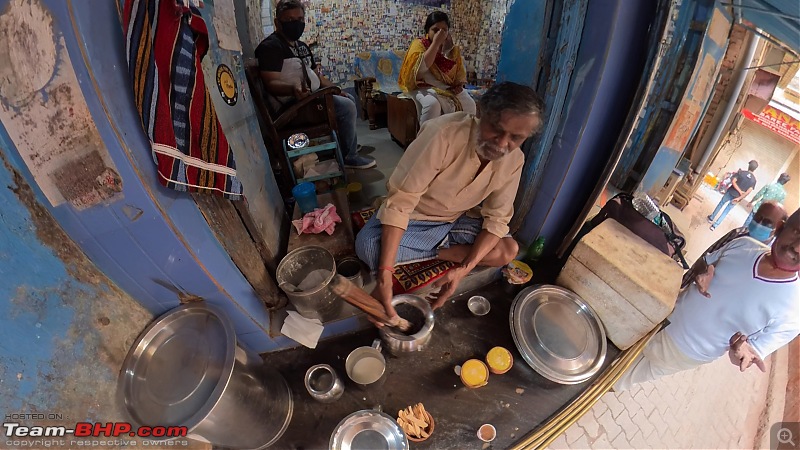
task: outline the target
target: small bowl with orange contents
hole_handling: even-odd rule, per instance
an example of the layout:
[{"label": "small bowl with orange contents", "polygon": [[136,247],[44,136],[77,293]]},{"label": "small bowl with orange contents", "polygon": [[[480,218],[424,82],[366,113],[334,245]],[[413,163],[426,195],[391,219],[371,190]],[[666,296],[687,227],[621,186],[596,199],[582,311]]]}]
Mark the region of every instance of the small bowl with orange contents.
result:
[{"label": "small bowl with orange contents", "polygon": [[483,361],[476,359],[470,359],[463,363],[461,366],[459,375],[463,384],[467,387],[472,389],[484,386],[488,383],[489,373],[489,369]]},{"label": "small bowl with orange contents", "polygon": [[503,374],[509,371],[513,365],[513,356],[509,350],[503,347],[498,346],[491,349],[486,356],[486,361],[489,371],[493,374]]}]

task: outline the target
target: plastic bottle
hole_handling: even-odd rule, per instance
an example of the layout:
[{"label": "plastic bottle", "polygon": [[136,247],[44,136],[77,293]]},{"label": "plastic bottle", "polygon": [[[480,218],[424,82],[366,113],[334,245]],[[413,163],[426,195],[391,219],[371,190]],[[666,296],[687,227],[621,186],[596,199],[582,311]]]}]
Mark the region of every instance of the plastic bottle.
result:
[{"label": "plastic bottle", "polygon": [[641,192],[636,192],[632,201],[632,206],[641,214],[649,220],[655,222],[656,217],[659,215],[660,210],[654,201],[647,195]]},{"label": "plastic bottle", "polygon": [[529,247],[526,256],[527,260],[532,263],[538,261],[542,254],[544,250],[545,238],[540,235]]}]

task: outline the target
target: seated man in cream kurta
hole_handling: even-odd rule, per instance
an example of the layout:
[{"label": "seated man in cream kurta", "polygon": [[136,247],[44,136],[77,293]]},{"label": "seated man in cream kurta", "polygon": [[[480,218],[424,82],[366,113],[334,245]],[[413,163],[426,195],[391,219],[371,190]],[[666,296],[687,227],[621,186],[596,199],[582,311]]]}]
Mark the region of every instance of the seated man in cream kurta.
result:
[{"label": "seated man in cream kurta", "polygon": [[[373,296],[383,302],[390,315],[395,315],[390,303],[392,296],[392,276],[395,265],[427,260],[436,258],[459,263],[433,285],[441,289],[430,297],[434,308],[441,306],[454,291],[462,278],[478,265],[500,267],[514,259],[519,247],[509,235],[508,224],[513,214],[513,205],[524,163],[524,156],[519,146],[543,125],[542,102],[531,88],[506,81],[492,87],[480,99],[481,120],[465,112],[449,114],[426,122],[401,159],[387,184],[388,197],[378,212],[359,233],[356,240],[356,253],[376,273],[377,283]],[[465,214],[480,205],[480,211],[475,218]]]}]

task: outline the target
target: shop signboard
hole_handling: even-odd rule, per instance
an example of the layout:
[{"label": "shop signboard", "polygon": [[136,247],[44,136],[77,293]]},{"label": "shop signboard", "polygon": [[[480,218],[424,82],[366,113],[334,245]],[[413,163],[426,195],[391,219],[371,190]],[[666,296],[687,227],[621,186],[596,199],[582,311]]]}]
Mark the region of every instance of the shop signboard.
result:
[{"label": "shop signboard", "polygon": [[755,114],[747,109],[743,109],[742,113],[747,118],[767,128],[777,134],[788,139],[797,144],[800,144],[800,122],[788,114],[777,109],[771,106],[766,106],[761,113]]}]

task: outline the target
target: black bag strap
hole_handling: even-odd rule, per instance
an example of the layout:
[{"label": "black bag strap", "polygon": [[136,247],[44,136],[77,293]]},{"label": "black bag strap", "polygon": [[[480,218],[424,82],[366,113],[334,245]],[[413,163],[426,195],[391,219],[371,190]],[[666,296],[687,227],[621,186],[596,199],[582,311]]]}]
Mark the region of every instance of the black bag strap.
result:
[{"label": "black bag strap", "polygon": [[674,224],[671,218],[667,213],[660,211],[660,215],[662,224],[665,224],[669,231],[665,231],[668,243],[673,247],[678,258],[684,270],[688,270],[690,268],[683,255],[683,250],[686,243],[685,238],[676,234],[675,231]]},{"label": "black bag strap", "polygon": [[[676,233],[673,221],[670,216],[662,211],[660,211],[661,223],[667,225],[661,227],[664,233],[668,245],[672,247],[674,251],[673,259],[681,263],[685,271],[689,267],[683,255],[683,250],[686,244],[685,238]],[[634,197],[631,193],[621,192],[610,198],[606,204],[618,199],[620,203],[624,203],[632,208],[632,202]],[[588,233],[592,229],[598,225],[608,217],[603,208],[597,215],[588,222],[589,226],[584,234]]]}]

